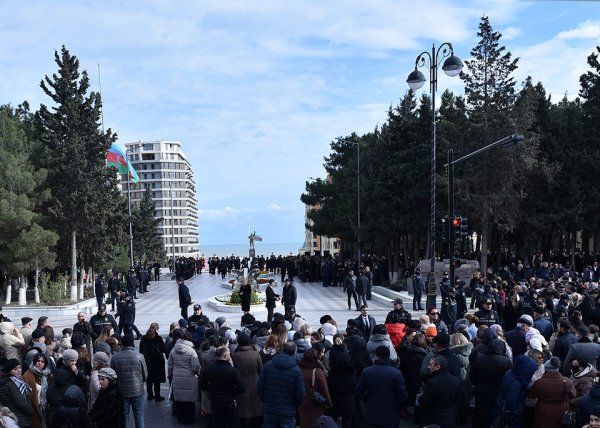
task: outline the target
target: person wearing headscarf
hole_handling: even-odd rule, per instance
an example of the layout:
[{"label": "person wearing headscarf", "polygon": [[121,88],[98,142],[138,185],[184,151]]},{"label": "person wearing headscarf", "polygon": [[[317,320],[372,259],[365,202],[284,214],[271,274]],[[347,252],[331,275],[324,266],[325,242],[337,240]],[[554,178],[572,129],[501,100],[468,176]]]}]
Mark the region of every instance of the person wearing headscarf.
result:
[{"label": "person wearing headscarf", "polygon": [[23,380],[31,389],[29,397],[34,410],[33,421],[32,427],[36,428],[45,426],[45,418],[47,402],[47,394],[49,383],[49,379],[52,373],[48,365],[47,357],[42,353],[38,353],[33,358],[28,370],[23,376]]},{"label": "person wearing headscarf", "polygon": [[11,358],[6,361],[2,368],[3,375],[0,379],[0,403],[9,408],[17,417],[21,428],[33,427],[33,419],[34,409],[29,399],[31,388],[24,382],[21,372],[21,363],[15,358]]},{"label": "person wearing headscarf", "polygon": [[98,377],[100,384],[100,391],[89,414],[91,420],[95,428],[120,428],[125,427],[124,410],[124,400],[120,391],[119,385],[116,372],[110,367],[98,369]]}]

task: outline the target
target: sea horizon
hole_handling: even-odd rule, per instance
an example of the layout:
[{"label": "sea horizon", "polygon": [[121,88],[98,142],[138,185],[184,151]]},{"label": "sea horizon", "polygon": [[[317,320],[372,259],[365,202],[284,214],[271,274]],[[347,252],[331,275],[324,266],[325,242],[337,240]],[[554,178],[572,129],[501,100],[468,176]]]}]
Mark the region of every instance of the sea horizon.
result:
[{"label": "sea horizon", "polygon": [[[280,255],[285,256],[292,254],[293,255],[299,254],[303,244],[302,242],[284,243],[266,243],[258,241],[254,242],[256,256],[269,256],[272,254],[276,256]],[[249,243],[243,244],[230,244],[208,245],[200,245],[200,252],[201,256],[208,257],[216,256],[219,257],[224,257],[233,255],[243,257],[249,255]]]}]

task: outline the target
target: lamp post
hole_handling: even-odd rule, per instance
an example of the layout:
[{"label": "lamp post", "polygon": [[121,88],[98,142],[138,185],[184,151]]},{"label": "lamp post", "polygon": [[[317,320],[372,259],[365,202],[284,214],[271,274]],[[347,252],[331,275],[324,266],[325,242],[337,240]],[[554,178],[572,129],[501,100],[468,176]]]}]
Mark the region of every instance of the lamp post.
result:
[{"label": "lamp post", "polygon": [[177,276],[176,270],[175,257],[175,232],[174,215],[174,211],[173,192],[172,187],[173,181],[169,181],[169,192],[170,196],[171,214],[171,227],[172,249],[172,257],[173,269],[173,273]]},{"label": "lamp post", "polygon": [[410,88],[414,90],[421,88],[426,80],[425,75],[417,68],[426,66],[427,61],[429,66],[431,101],[432,106],[431,153],[431,168],[430,225],[430,238],[429,255],[431,259],[431,265],[428,278],[427,303],[427,307],[435,307],[436,303],[437,287],[435,277],[435,257],[436,203],[436,123],[435,94],[437,87],[438,64],[445,58],[442,68],[446,75],[453,77],[459,74],[463,66],[462,60],[454,55],[452,44],[445,42],[436,49],[433,43],[431,53],[425,51],[418,55],[415,61],[415,70],[408,75],[407,82]]},{"label": "lamp post", "polygon": [[[455,160],[453,150],[452,148],[447,149],[447,163],[443,166],[447,167],[448,175],[448,218],[450,219],[455,215],[454,210],[454,166],[459,163],[477,156],[493,148],[497,147],[508,148],[513,147],[525,140],[524,135],[512,134]],[[449,224],[448,231],[449,254],[450,276],[451,284],[454,284],[454,273],[455,269],[454,264],[454,241],[452,228]]]},{"label": "lamp post", "polygon": [[361,230],[360,232],[361,224],[360,197],[360,146],[359,142],[357,142],[340,138],[335,138],[340,142],[348,143],[356,146],[357,150],[357,258],[357,273],[360,268],[361,262]]}]

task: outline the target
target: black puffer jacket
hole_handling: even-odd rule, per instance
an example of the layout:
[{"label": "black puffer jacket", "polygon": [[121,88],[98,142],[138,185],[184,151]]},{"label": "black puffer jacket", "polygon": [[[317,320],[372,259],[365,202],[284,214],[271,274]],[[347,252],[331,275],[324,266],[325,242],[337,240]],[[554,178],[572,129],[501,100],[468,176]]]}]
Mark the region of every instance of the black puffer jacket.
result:
[{"label": "black puffer jacket", "polygon": [[95,427],[100,428],[120,428],[125,427],[124,410],[124,401],[117,381],[111,382],[106,390],[101,390],[96,400],[92,409],[89,414],[91,420]]},{"label": "black puffer jacket", "polygon": [[63,402],[54,421],[54,426],[65,428],[87,428],[92,426],[86,410],[86,402],[82,389],[75,385],[69,386],[64,395]]},{"label": "black puffer jacket", "polygon": [[20,392],[14,381],[9,377],[2,377],[0,380],[0,402],[4,406],[8,407],[17,417],[19,422],[19,426],[24,427],[28,427],[32,425],[33,419],[33,413],[34,411],[29,398],[20,393]]}]

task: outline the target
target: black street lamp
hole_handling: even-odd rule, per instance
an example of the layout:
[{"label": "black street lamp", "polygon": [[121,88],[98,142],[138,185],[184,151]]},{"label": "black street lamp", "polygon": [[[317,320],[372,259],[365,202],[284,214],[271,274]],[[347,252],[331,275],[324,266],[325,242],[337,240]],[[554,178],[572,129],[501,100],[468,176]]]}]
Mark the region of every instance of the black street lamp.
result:
[{"label": "black street lamp", "polygon": [[463,66],[462,60],[454,55],[452,44],[445,42],[436,49],[434,44],[430,53],[425,51],[418,55],[415,62],[415,67],[414,71],[410,73],[407,79],[407,83],[411,89],[416,90],[422,87],[426,80],[425,75],[417,68],[425,66],[428,60],[430,76],[430,86],[432,110],[432,125],[431,168],[430,237],[429,256],[431,259],[431,265],[428,278],[427,307],[435,307],[436,303],[437,287],[435,277],[435,254],[436,220],[436,123],[435,94],[437,87],[437,74],[438,64],[445,58],[442,68],[446,75],[453,77],[459,74]]}]

